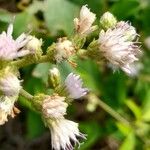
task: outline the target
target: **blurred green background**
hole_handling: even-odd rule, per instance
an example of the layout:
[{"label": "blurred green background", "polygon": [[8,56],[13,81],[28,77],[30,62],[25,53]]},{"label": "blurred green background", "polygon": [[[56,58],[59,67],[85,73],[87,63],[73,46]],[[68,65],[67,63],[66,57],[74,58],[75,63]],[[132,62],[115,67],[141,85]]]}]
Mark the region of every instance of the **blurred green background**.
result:
[{"label": "blurred green background", "polygon": [[[22,33],[31,31],[31,34],[43,39],[43,52],[53,42],[57,40],[58,37],[69,36],[73,33],[73,21],[74,17],[78,17],[79,11],[82,5],[88,4],[88,6],[92,12],[96,13],[97,17],[96,23],[99,24],[99,18],[104,12],[109,11],[115,15],[118,20],[123,20],[131,22],[133,26],[135,26],[140,36],[140,40],[142,43],[142,48],[143,54],[140,60],[141,72],[135,77],[129,77],[120,71],[114,73],[104,64],[99,65],[91,60],[86,60],[76,59],[78,66],[76,69],[72,68],[69,64],[65,62],[57,65],[61,72],[62,78],[64,78],[72,71],[76,72],[81,75],[86,86],[102,100],[134,124],[134,130],[123,124],[118,122],[98,106],[93,104],[90,99],[86,99],[75,101],[69,108],[67,118],[80,123],[80,128],[82,132],[88,135],[87,140],[81,145],[80,150],[150,150],[150,69],[150,39],[148,40],[150,33],[150,0],[0,0],[0,31],[6,30],[9,22],[13,21],[13,17],[15,16],[14,23],[14,37],[16,37]],[[24,98],[20,97],[18,104],[18,108],[22,111],[15,119],[10,119],[8,123],[0,127],[0,150],[51,150],[51,144],[49,130],[45,128],[39,115],[34,112],[31,107]],[[46,91],[46,83],[48,71],[53,65],[49,63],[34,65],[20,69],[24,88],[32,94]],[[96,31],[91,37],[88,37],[87,43],[92,40],[93,36],[99,37]]]}]

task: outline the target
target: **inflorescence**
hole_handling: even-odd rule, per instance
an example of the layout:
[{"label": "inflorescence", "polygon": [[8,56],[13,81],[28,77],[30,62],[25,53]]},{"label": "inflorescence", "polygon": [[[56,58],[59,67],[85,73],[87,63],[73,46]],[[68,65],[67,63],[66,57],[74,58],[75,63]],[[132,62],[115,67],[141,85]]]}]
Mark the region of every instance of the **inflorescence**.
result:
[{"label": "inflorescence", "polygon": [[[83,82],[79,75],[72,73],[69,74],[63,82],[60,73],[57,67],[50,69],[48,76],[48,85],[54,90],[53,94],[49,95],[43,93],[39,93],[30,97],[23,92],[22,79],[20,79],[19,70],[22,67],[32,64],[37,64],[43,62],[60,63],[64,61],[67,61],[72,64],[77,64],[71,60],[75,55],[80,57],[80,51],[85,43],[86,37],[99,28],[100,29],[99,38],[93,40],[87,49],[81,54],[87,56],[84,58],[91,58],[96,61],[103,61],[114,70],[119,69],[123,70],[126,74],[131,75],[135,74],[136,66],[135,62],[138,61],[141,52],[138,40],[139,35],[137,33],[135,28],[128,22],[122,21],[118,21],[111,13],[107,12],[100,18],[100,27],[97,25],[93,25],[96,19],[96,15],[85,5],[81,8],[79,17],[74,19],[74,29],[75,31],[71,39],[64,37],[58,39],[58,41],[47,48],[47,52],[44,56],[41,48],[42,44],[42,39],[39,39],[31,35],[23,33],[15,40],[12,35],[13,29],[13,23],[8,26],[7,32],[3,31],[0,35],[0,125],[4,124],[8,121],[9,117],[13,117],[20,112],[14,105],[17,100],[18,100],[19,94],[30,100],[29,100],[35,109],[41,116],[45,125],[49,128],[51,136],[51,145],[54,150],[73,150],[75,145],[80,145],[79,139],[86,139],[86,136],[79,131],[78,124],[65,118],[68,106],[75,100],[85,96],[90,91],[84,87]],[[92,55],[93,53],[97,55]]]}]

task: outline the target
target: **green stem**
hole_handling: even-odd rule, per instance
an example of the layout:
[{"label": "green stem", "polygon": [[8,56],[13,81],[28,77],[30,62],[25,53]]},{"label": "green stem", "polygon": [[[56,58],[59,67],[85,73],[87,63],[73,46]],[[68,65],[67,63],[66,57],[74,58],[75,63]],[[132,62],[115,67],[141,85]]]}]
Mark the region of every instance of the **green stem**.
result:
[{"label": "green stem", "polygon": [[100,99],[95,95],[94,95],[91,97],[95,99],[97,104],[104,110],[108,113],[114,118],[118,121],[124,124],[129,125],[130,125],[130,122],[123,117],[117,112],[114,110]]},{"label": "green stem", "polygon": [[32,95],[23,89],[20,90],[20,95],[26,98],[26,99],[31,101],[33,99],[33,95]]},{"label": "green stem", "polygon": [[34,59],[30,58],[27,58],[29,59],[25,58],[11,62],[13,63],[10,63],[18,68],[20,68],[33,64],[35,64],[47,62],[53,62],[53,61],[48,55],[44,55],[42,56],[37,60],[33,58]]}]

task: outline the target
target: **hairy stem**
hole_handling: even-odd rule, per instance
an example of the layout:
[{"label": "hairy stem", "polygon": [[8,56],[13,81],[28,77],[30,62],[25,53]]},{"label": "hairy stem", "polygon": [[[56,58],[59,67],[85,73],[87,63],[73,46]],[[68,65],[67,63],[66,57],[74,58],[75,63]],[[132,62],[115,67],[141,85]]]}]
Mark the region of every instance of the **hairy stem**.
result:
[{"label": "hairy stem", "polygon": [[53,61],[48,55],[44,55],[42,56],[37,60],[33,58],[34,59],[30,58],[23,58],[19,60],[13,61],[14,62],[10,63],[18,68],[20,68],[33,64],[35,64],[47,62],[52,62],[53,64]]},{"label": "hairy stem", "polygon": [[33,95],[32,95],[23,89],[20,90],[20,95],[24,97],[28,100],[32,100],[33,99]]},{"label": "hairy stem", "polygon": [[114,118],[118,121],[123,123],[124,124],[130,125],[128,124],[130,124],[129,121],[128,121],[117,112],[114,110],[100,99],[98,99],[98,103],[97,104],[102,108]]},{"label": "hairy stem", "polygon": [[89,101],[90,99],[94,99],[94,100],[98,106],[99,106],[108,113],[114,118],[118,121],[124,124],[129,125],[130,125],[130,122],[123,117],[117,112],[114,110],[100,99],[94,94],[89,94],[88,99],[89,97]]}]

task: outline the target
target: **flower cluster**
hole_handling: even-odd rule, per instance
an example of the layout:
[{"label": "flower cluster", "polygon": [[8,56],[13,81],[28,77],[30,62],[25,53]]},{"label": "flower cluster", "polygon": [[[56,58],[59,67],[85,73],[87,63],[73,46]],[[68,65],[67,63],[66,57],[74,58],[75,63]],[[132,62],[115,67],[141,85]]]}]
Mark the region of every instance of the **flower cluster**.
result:
[{"label": "flower cluster", "polygon": [[[41,48],[42,44],[42,40],[30,35],[23,33],[15,40],[12,38],[13,26],[11,23],[5,33],[5,31],[0,34],[0,125],[3,125],[7,121],[9,116],[14,117],[19,111],[14,105],[20,94],[26,98],[29,99],[35,110],[40,113],[45,124],[50,129],[52,148],[55,150],[73,150],[76,144],[80,146],[79,139],[85,139],[85,135],[79,131],[78,124],[65,118],[69,104],[75,99],[79,99],[88,93],[88,89],[83,87],[83,82],[79,75],[71,73],[67,76],[64,82],[61,81],[61,75],[58,69],[54,68],[49,71],[47,84],[47,94],[50,90],[52,95],[44,94],[31,95],[24,90],[21,85],[21,80],[18,79],[19,75],[19,68],[35,63],[35,64],[44,62],[59,63],[66,60],[70,61],[73,55],[80,56],[81,52],[86,57],[84,58],[91,57],[91,52],[94,53],[95,58],[101,60],[99,56],[103,56],[109,65],[114,69],[121,68],[126,73],[130,75],[137,74],[137,69],[135,69],[135,62],[138,61],[140,52],[138,39],[138,35],[135,28],[128,22],[122,21],[118,21],[111,13],[107,12],[101,17],[100,22],[102,29],[99,34],[99,38],[92,41],[86,51],[82,48],[86,46],[86,37],[91,33],[96,30],[97,26],[93,24],[96,19],[96,15],[85,5],[81,7],[79,18],[74,18],[74,27],[76,31],[71,39],[65,38],[59,38],[58,41],[47,48],[46,54],[44,54]],[[88,48],[91,46],[92,44],[92,48]]]},{"label": "flower cluster", "polygon": [[110,28],[106,30],[107,31],[102,30],[99,35],[98,44],[99,42],[99,49],[104,58],[111,64],[114,69],[116,68],[120,68],[125,72],[130,75],[132,75],[134,71],[133,65],[136,60],[137,62],[140,51],[138,44],[140,43],[137,40],[138,35],[136,32],[135,28],[128,23],[128,22],[121,21],[117,23],[116,24],[113,28]]},{"label": "flower cluster", "polygon": [[67,59],[75,53],[75,49],[72,42],[68,40],[65,38],[59,38],[57,44],[56,42],[55,52],[55,56],[54,56],[56,61],[59,62],[60,62]]},{"label": "flower cluster", "polygon": [[[80,138],[85,139],[85,135],[81,133],[80,132],[78,128],[78,123],[68,120],[64,118],[64,115],[66,115],[66,110],[68,106],[68,104],[66,100],[66,97],[64,97],[54,94],[56,95],[48,96],[47,96],[41,99],[44,99],[42,103],[42,114],[45,124],[49,127],[52,139],[51,141],[53,149],[58,150],[64,149],[65,150],[69,149],[72,150],[73,148],[71,141],[73,141],[74,145],[79,144],[79,143],[78,139]],[[77,99],[87,94],[87,89],[83,88],[82,87],[82,80],[76,75],[72,73],[70,73],[67,77],[65,81],[65,88],[67,89],[68,97],[73,99]],[[72,91],[77,91],[75,92]]]}]

